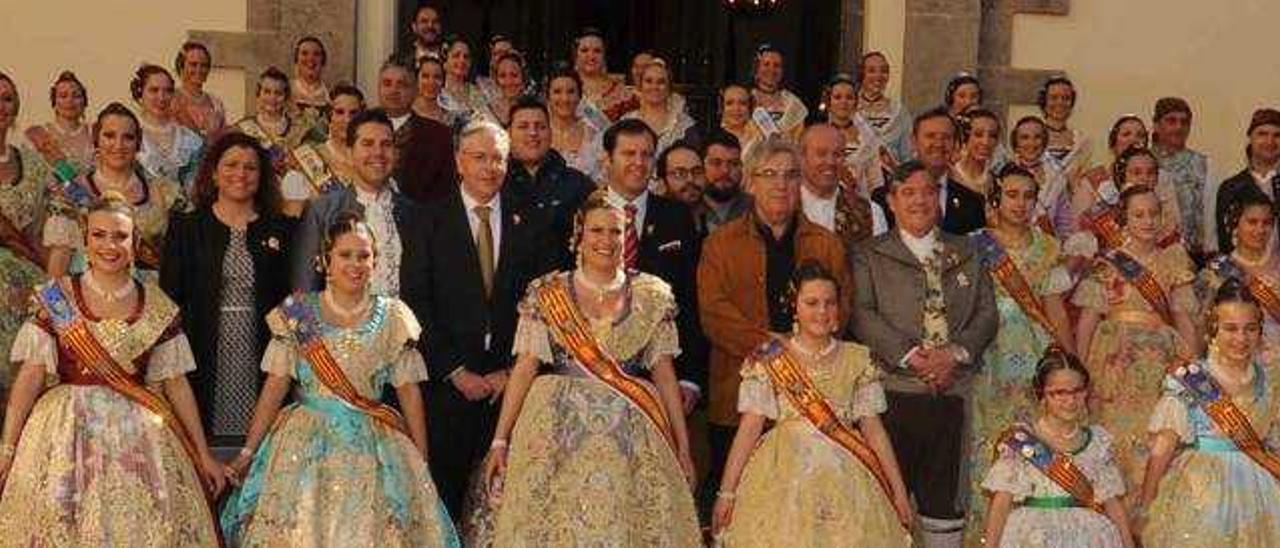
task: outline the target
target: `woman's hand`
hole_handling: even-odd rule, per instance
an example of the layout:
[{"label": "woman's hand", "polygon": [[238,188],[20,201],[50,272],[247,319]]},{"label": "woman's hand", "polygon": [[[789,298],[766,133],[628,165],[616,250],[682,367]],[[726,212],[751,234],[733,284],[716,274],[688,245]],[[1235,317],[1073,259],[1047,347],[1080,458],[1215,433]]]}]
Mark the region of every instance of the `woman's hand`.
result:
[{"label": "woman's hand", "polygon": [[501,500],[503,488],[503,477],[505,476],[507,453],[507,445],[492,445],[485,459],[484,464],[483,479],[486,490],[495,508]]},{"label": "woman's hand", "polygon": [[716,501],[713,508],[712,523],[712,535],[720,535],[727,526],[731,523],[735,501],[733,498],[721,495],[717,497]]},{"label": "woman's hand", "polygon": [[200,472],[203,480],[212,492],[214,497],[220,494],[226,485],[227,479],[227,471],[226,467],[209,453],[205,453],[201,458],[200,467]]},{"label": "woman's hand", "polygon": [[242,452],[227,465],[226,470],[226,476],[232,484],[237,487],[241,486],[246,476],[252,461],[252,452]]}]

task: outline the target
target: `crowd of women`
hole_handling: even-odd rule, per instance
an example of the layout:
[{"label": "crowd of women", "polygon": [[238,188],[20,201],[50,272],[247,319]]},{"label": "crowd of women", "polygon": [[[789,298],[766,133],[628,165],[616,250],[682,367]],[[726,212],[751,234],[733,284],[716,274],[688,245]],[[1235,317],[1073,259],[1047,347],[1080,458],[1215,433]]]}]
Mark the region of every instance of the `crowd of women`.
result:
[{"label": "crowd of women", "polygon": [[[113,101],[86,121],[89,89],[67,69],[47,89],[53,120],[18,132],[19,85],[0,71],[0,345],[14,365],[0,377],[7,396],[0,439],[0,546],[460,546],[856,546],[1280,546],[1280,255],[1275,251],[1280,181],[1280,111],[1259,108],[1248,125],[1245,170],[1221,184],[1209,181],[1205,156],[1187,147],[1193,110],[1182,98],[1161,98],[1150,118],[1122,115],[1105,138],[1108,158],[1093,160],[1091,138],[1070,125],[1079,90],[1063,75],[1044,82],[1036,115],[1004,127],[1000,116],[983,108],[981,82],[963,72],[947,83],[940,108],[915,118],[887,90],[890,59],[875,51],[861,57],[857,74],[833,76],[813,110],[784,86],[785,53],[766,44],[757,51],[751,81],[720,87],[717,122],[693,119],[659,55],[640,53],[624,78],[607,72],[603,37],[588,29],[573,41],[569,61],[536,83],[512,40],[496,35],[488,43],[488,76],[474,75],[471,44],[442,34],[439,9],[418,10],[407,64],[389,63],[380,74],[378,110],[351,84],[325,82],[326,46],[313,36],[294,43],[292,76],[272,67],[260,75],[252,112],[234,121],[220,99],[204,90],[214,53],[198,42],[182,44],[172,68],[141,64],[128,89],[133,105]],[[897,461],[883,377],[902,367],[939,393],[952,391],[942,369],[915,369],[934,349],[890,363],[846,324],[855,293],[847,266],[768,253],[769,291],[784,264],[786,330],[773,327],[732,376],[738,416],[731,446],[719,460],[695,456],[694,404],[675,365],[688,335],[677,317],[712,317],[657,272],[639,272],[632,252],[655,228],[614,199],[615,183],[639,165],[643,196],[666,194],[703,238],[715,231],[744,171],[747,194],[810,214],[806,161],[814,124],[837,130],[840,207],[869,219],[866,231],[839,241],[849,262],[886,237],[912,248],[934,236],[896,232],[912,183],[938,149],[945,164],[932,178],[938,230],[962,234],[989,276],[998,328],[978,356],[960,355],[977,369],[964,397],[963,533],[923,534],[920,486]],[[414,247],[442,235],[432,196],[403,171],[422,123],[447,128],[448,199],[466,205],[483,299],[496,295],[518,256],[511,241],[569,246],[566,259],[541,261],[515,289],[511,337],[498,337],[498,318],[479,329],[483,348],[515,358],[481,375],[455,362],[436,375],[431,334],[461,310],[417,309]],[[443,479],[429,431],[431,383],[450,383],[464,399],[496,405],[493,420],[460,427],[485,429],[481,459]],[[527,159],[539,136],[563,168],[601,186],[576,200],[508,198],[502,187]],[[520,241],[535,202],[556,210],[543,235]],[[767,240],[771,222],[763,204],[739,210]],[[954,129],[936,151],[925,133],[938,116]],[[975,225],[951,213],[970,194],[982,204]],[[729,142],[736,171],[714,182],[711,174]],[[648,150],[627,157],[634,126],[648,128]],[[464,276],[458,264],[432,264],[432,277]],[[924,275],[924,325],[928,323],[933,286]],[[441,486],[469,485],[464,506]]]}]

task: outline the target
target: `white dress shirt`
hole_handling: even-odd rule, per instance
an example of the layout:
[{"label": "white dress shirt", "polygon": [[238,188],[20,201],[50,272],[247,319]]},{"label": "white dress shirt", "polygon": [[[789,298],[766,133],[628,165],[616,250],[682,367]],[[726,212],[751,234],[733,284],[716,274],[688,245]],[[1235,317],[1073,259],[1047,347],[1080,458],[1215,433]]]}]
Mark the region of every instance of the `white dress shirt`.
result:
[{"label": "white dress shirt", "polygon": [[643,230],[647,207],[647,202],[649,194],[648,190],[643,191],[633,199],[629,199],[616,191],[610,186],[607,193],[607,199],[616,207],[625,211],[625,206],[629,204],[636,206],[635,221],[635,228],[638,240],[644,238]]},{"label": "white dress shirt", "polygon": [[828,197],[822,197],[813,192],[806,185],[801,185],[801,204],[803,212],[808,220],[833,232],[835,231],[835,220],[838,192],[834,192]]},{"label": "white dress shirt", "polygon": [[358,185],[352,185],[357,200],[364,208],[364,219],[373,232],[376,242],[378,255],[372,278],[372,288],[376,292],[395,297],[399,297],[399,274],[402,251],[402,246],[393,212],[393,182],[389,180],[383,188],[375,194],[365,190]]},{"label": "white dress shirt", "polygon": [[395,131],[399,131],[402,126],[410,119],[412,113],[407,113],[403,115],[398,117],[389,117],[392,123],[393,129]]},{"label": "white dress shirt", "polygon": [[502,220],[500,193],[496,193],[488,202],[482,203],[475,199],[464,189],[460,189],[463,205],[466,210],[469,227],[473,238],[478,250],[480,219],[473,209],[479,206],[486,206],[490,208],[489,217],[489,223],[492,237],[493,249],[493,268],[496,273],[499,258],[499,254],[502,232]]}]

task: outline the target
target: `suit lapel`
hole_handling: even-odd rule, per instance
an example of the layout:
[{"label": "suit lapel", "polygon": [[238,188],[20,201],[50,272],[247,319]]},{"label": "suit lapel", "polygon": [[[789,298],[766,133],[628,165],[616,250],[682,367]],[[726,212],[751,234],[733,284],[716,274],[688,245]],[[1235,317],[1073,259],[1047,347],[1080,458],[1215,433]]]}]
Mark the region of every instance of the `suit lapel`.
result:
[{"label": "suit lapel", "polygon": [[875,247],[879,253],[919,269],[923,269],[923,265],[907,247],[901,238],[901,233],[895,229],[890,232],[890,237],[884,239]]},{"label": "suit lapel", "polygon": [[478,255],[474,238],[471,232],[469,214],[461,197],[460,189],[451,197],[452,203],[447,216],[449,229],[446,236],[450,240],[457,242],[460,257],[462,273],[469,291],[473,291],[478,295],[483,296],[483,292]]},{"label": "suit lapel", "polygon": [[501,208],[501,218],[500,241],[498,247],[498,257],[494,275],[494,293],[496,294],[498,288],[506,285],[512,271],[515,250],[518,243],[518,232],[523,221],[517,210],[516,198],[509,196],[507,192],[502,192],[500,196]]}]

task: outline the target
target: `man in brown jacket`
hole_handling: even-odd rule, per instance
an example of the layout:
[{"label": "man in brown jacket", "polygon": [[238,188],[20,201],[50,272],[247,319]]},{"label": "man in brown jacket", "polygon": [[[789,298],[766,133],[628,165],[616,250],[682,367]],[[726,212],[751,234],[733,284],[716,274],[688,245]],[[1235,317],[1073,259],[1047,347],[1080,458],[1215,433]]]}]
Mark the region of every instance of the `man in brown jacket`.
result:
[{"label": "man in brown jacket", "polygon": [[806,261],[817,261],[834,274],[840,285],[842,323],[850,309],[853,287],[842,244],[833,233],[807,220],[799,211],[800,154],[794,146],[772,138],[755,146],[747,161],[747,190],[754,199],[754,211],[721,226],[706,239],[697,274],[699,312],[705,334],[711,345],[709,381],[710,396],[708,414],[711,470],[702,492],[704,505],[716,491],[735,432],[738,419],[737,403],[741,364],[748,354],[771,337],[792,332],[793,320],[785,303],[793,269]]}]

